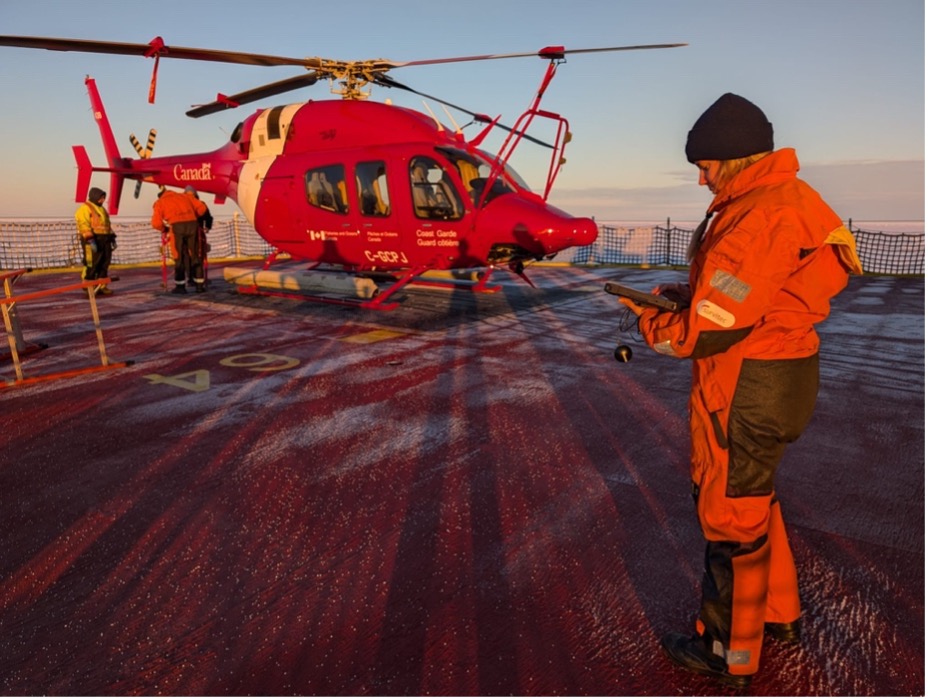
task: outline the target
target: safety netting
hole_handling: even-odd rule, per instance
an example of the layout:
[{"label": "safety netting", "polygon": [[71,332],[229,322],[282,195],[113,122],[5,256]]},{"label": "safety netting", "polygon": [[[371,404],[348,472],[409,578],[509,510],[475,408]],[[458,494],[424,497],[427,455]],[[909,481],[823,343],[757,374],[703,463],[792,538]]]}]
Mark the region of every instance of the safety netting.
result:
[{"label": "safety netting", "polygon": [[[0,221],[0,269],[17,269],[21,268],[42,269],[79,266],[83,264],[81,247],[73,220],[49,220],[45,221]],[[216,219],[208,235],[209,257],[215,259],[235,259],[266,256],[273,250],[242,217]],[[112,260],[113,265],[137,265],[162,262],[162,242],[160,233],[152,229],[147,221],[114,221],[112,225],[117,243]]]},{"label": "safety netting", "polygon": [[[669,225],[619,226],[601,225],[599,238],[591,245],[569,251],[562,259],[573,264],[606,265],[657,266],[677,267],[687,265],[686,254],[696,226],[680,227]],[[925,232],[910,232],[866,230],[855,227],[849,222],[848,226],[856,240],[858,254],[865,273],[889,275],[925,275]]]},{"label": "safety netting", "polygon": [[[598,239],[589,246],[568,249],[557,256],[556,260],[581,265],[623,265],[657,267],[687,266],[686,254],[695,226],[675,226],[668,221],[666,225],[643,225],[639,226],[601,225]],[[82,255],[73,218],[37,221],[15,220],[0,221],[0,269],[46,269],[76,267],[82,265]],[[924,232],[908,232],[867,230],[852,226],[849,220],[849,226],[857,242],[858,253],[866,273],[892,275],[924,275],[925,241]],[[267,256],[273,249],[242,216],[215,220],[208,237],[210,259],[242,259]],[[135,265],[161,262],[162,257],[161,236],[145,221],[114,221],[113,227],[118,243],[112,259],[113,265]]]}]

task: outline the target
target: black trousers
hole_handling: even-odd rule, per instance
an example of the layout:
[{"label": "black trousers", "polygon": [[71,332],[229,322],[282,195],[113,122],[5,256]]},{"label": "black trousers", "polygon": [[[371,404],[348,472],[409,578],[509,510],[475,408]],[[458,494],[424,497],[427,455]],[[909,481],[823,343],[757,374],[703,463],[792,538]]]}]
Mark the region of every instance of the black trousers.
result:
[{"label": "black trousers", "polygon": [[194,281],[201,284],[205,281],[203,274],[202,258],[199,251],[198,238],[198,225],[197,221],[175,223],[171,226],[178,255],[175,261],[175,284],[180,285],[184,284],[188,276]]},{"label": "black trousers", "polygon": [[[81,239],[84,258],[84,269],[82,273],[82,279],[89,280],[106,278],[111,261],[113,244],[115,240],[115,236],[111,234],[94,234],[91,239]],[[97,250],[94,252],[90,244],[90,240],[94,240]]]}]

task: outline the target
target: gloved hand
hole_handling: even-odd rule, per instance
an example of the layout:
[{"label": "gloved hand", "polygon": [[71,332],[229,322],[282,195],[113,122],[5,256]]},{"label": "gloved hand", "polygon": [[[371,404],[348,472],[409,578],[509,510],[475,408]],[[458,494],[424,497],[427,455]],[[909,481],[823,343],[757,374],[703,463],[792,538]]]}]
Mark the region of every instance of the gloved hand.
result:
[{"label": "gloved hand", "polygon": [[115,235],[111,235],[110,242],[111,250],[116,250],[117,246],[116,237]]},{"label": "gloved hand", "polygon": [[91,238],[87,239],[88,246],[89,246],[92,251],[95,255],[98,251],[98,247],[95,238],[91,237]]},{"label": "gloved hand", "polygon": [[668,284],[660,285],[653,290],[652,293],[658,294],[678,303],[681,309],[688,308],[691,303],[692,292],[689,284],[683,283]]}]

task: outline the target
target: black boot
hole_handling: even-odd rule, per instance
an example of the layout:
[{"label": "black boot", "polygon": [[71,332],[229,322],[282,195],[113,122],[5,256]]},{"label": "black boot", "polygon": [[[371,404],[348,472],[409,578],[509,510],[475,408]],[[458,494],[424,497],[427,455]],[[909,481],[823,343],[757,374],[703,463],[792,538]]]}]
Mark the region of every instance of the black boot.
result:
[{"label": "black boot", "polygon": [[728,665],[724,658],[712,652],[710,645],[711,641],[708,637],[696,635],[691,637],[678,633],[665,634],[661,640],[662,648],[671,660],[678,665],[692,672],[712,677],[729,686],[745,688],[751,684],[752,675],[733,675],[728,672]]},{"label": "black boot", "polygon": [[764,624],[764,631],[773,638],[778,641],[786,643],[799,643],[801,640],[801,633],[800,620],[796,618],[795,622],[779,623],[770,622]]}]

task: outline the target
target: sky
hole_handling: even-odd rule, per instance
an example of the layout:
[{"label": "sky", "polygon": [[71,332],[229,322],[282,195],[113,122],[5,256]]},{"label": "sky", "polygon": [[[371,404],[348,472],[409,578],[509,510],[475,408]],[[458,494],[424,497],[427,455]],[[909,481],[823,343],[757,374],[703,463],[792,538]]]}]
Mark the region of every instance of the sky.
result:
[{"label": "sky", "polygon": [[[540,107],[566,117],[573,137],[549,202],[570,212],[604,221],[699,221],[711,197],[684,156],[686,134],[700,114],[725,91],[742,95],[761,107],[774,127],[775,147],[795,147],[801,164],[800,176],[817,188],[842,218],[858,221],[925,220],[925,21],[923,0],[578,0],[470,0],[466,3],[411,0],[354,0],[350,3],[280,0],[273,2],[160,0],[156,5],[128,0],[32,0],[28,2],[0,1],[0,31],[5,35],[44,36],[146,44],[158,35],[169,45],[302,57],[316,56],[344,60],[380,58],[403,61],[500,53],[531,53],[554,44],[570,49],[685,42],[682,48],[572,55],[561,65]],[[184,115],[189,106],[300,74],[301,68],[266,67],[161,59],[156,104],[146,101],[153,62],[147,58],[0,47],[0,84],[5,85],[0,120],[3,155],[0,170],[0,218],[70,217],[74,211],[76,172],[71,145],[84,144],[95,165],[106,165],[98,131],[90,113],[84,77],[95,77],[123,156],[135,156],[128,134],[145,141],[150,127],[159,130],[154,155],[210,151],[224,145],[236,124],[257,109],[306,100],[332,98],[325,83],[197,120]],[[418,90],[513,124],[532,101],[547,62],[530,57],[398,68],[390,76]],[[543,190],[550,151],[523,142],[511,162],[533,189]],[[120,216],[148,216],[157,190],[146,184],[137,201],[130,181],[123,192]],[[376,87],[371,98],[425,111],[420,96]],[[235,205],[213,206],[214,215],[232,215]],[[92,184],[108,189],[108,175],[96,173]],[[430,104],[442,120],[450,123],[438,104]],[[550,134],[543,127],[529,133],[544,138]],[[460,125],[468,122],[466,115],[451,113]],[[495,150],[501,137],[486,143]]]}]

